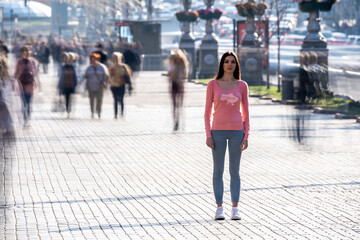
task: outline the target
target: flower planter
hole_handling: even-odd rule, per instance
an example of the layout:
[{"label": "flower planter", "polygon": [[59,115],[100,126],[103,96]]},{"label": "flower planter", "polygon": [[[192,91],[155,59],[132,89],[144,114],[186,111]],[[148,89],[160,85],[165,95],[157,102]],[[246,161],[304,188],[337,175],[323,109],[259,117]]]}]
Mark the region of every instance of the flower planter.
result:
[{"label": "flower planter", "polygon": [[175,14],[176,18],[178,21],[182,21],[193,22],[197,21],[198,15],[198,13],[194,11],[190,11],[187,13],[184,11],[180,11],[176,13]]},{"label": "flower planter", "polygon": [[317,2],[300,2],[302,3],[298,3],[299,10],[302,12],[310,12],[318,10],[318,7]]},{"label": "flower planter", "polygon": [[319,2],[318,5],[319,10],[322,11],[327,11],[325,12],[331,11],[331,10],[333,3],[331,2]]},{"label": "flower planter", "polygon": [[197,17],[191,16],[181,15],[177,15],[176,17],[178,21],[182,21],[195,22],[197,21]]},{"label": "flower planter", "polygon": [[187,20],[187,16],[185,15],[176,15],[177,20],[180,21],[186,21]]},{"label": "flower planter", "polygon": [[222,13],[223,12],[219,9],[215,9],[214,12],[212,9],[208,8],[206,9],[200,9],[197,11],[199,15],[200,18],[206,20],[215,18],[213,19],[219,19],[221,17]]},{"label": "flower planter", "polygon": [[222,15],[222,13],[220,12],[214,12],[213,11],[212,18],[219,19]]},{"label": "flower planter", "polygon": [[200,19],[207,20],[207,19],[211,19],[212,17],[212,15],[210,14],[199,14]]},{"label": "flower planter", "polygon": [[304,2],[298,3],[299,10],[302,12],[310,12],[319,10],[320,11],[331,11],[332,6],[334,2],[332,1],[324,2],[320,2],[313,1],[309,2]]}]

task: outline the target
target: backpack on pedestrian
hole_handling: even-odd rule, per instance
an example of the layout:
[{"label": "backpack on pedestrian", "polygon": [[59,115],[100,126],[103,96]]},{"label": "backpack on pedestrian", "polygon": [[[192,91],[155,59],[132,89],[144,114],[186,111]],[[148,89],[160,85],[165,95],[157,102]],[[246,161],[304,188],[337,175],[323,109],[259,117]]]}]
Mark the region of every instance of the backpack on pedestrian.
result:
[{"label": "backpack on pedestrian", "polygon": [[66,89],[70,89],[74,88],[75,84],[74,74],[74,70],[71,68],[65,68],[63,71],[63,76],[62,87]]},{"label": "backpack on pedestrian", "polygon": [[22,72],[19,77],[19,81],[24,85],[33,84],[35,82],[35,78],[33,72],[31,71],[30,60],[28,59],[23,59],[24,67]]}]

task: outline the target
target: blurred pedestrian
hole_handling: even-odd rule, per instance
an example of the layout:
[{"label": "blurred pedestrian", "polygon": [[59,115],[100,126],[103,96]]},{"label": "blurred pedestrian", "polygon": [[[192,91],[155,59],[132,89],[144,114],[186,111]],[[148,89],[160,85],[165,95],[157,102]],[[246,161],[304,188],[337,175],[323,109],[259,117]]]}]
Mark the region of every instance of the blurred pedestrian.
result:
[{"label": "blurred pedestrian", "polygon": [[35,59],[31,57],[31,51],[29,46],[23,46],[20,48],[21,58],[17,62],[14,77],[16,79],[21,83],[23,91],[23,98],[25,111],[24,112],[24,116],[25,126],[27,126],[30,119],[31,111],[31,105],[32,99],[34,92],[36,86],[40,84],[38,77],[38,63]]},{"label": "blurred pedestrian", "polygon": [[112,40],[110,39],[109,39],[106,49],[106,51],[108,55],[108,56],[112,56],[114,52],[114,45]]},{"label": "blurred pedestrian", "polygon": [[312,85],[309,74],[308,67],[310,63],[310,56],[307,51],[304,51],[300,52],[300,59],[299,80],[299,84],[298,99],[299,99],[301,103],[305,104],[308,100],[315,92],[315,90]]},{"label": "blurred pedestrian", "polygon": [[104,50],[104,46],[102,42],[98,42],[95,46],[96,50],[92,53],[96,53],[100,55],[100,63],[105,64],[103,65],[107,65],[108,57],[107,53]]},{"label": "blurred pedestrian", "polygon": [[75,91],[77,84],[77,76],[75,68],[73,65],[73,63],[76,57],[74,53],[65,53],[65,63],[62,68],[58,87],[61,95],[64,95],[65,99],[65,108],[67,113],[67,117],[70,118],[71,108],[71,97],[75,92]]},{"label": "blurred pedestrian", "polygon": [[187,76],[188,70],[188,63],[186,53],[180,49],[176,50],[172,50],[169,59],[168,74],[170,86],[170,90],[172,103],[173,107],[174,131],[177,131],[179,127],[179,121],[181,113],[183,103],[184,95],[184,82]]},{"label": "blurred pedestrian", "polygon": [[130,94],[132,90],[131,77],[131,71],[129,67],[125,63],[124,65],[124,60],[123,55],[119,52],[114,52],[112,58],[113,65],[110,68],[110,85],[114,100],[114,113],[115,119],[117,119],[118,113],[118,105],[120,102],[121,110],[121,116],[123,116],[124,110],[124,97],[126,89],[126,84],[130,85],[129,86],[129,90]]},{"label": "blurred pedestrian", "polygon": [[123,51],[124,59],[125,63],[130,67],[133,73],[134,74],[135,74],[140,71],[141,65],[141,61],[139,52],[135,49],[136,44],[134,43],[130,44],[128,44],[126,50]]},{"label": "blurred pedestrian", "polygon": [[20,89],[17,81],[13,81],[10,76],[9,69],[7,61],[7,57],[3,54],[0,54],[0,136],[10,138],[14,137],[15,131],[15,125],[22,122],[21,117],[22,119],[22,105],[20,95]]},{"label": "blurred pedestrian", "polygon": [[7,46],[5,45],[3,40],[0,40],[0,54],[2,54],[7,57],[9,52],[9,50]]},{"label": "blurred pedestrian", "polygon": [[205,121],[206,137],[206,145],[212,149],[213,161],[213,187],[217,208],[215,216],[215,220],[221,220],[225,219],[223,212],[223,193],[224,189],[223,182],[223,175],[226,149],[228,144],[229,150],[229,168],[231,179],[230,186],[232,206],[231,217],[232,220],[240,220],[238,206],[240,191],[240,183],[239,168],[242,151],[248,148],[248,139],[250,127],[249,121],[248,98],[248,88],[247,83],[241,80],[240,68],[237,56],[234,52],[228,51],[222,55],[217,73],[214,79],[209,82],[207,87],[205,111],[204,117]]},{"label": "blurred pedestrian", "polygon": [[46,75],[48,71],[48,67],[50,55],[50,49],[44,41],[42,41],[40,46],[39,53],[40,57],[39,55],[40,63],[41,63],[43,67],[43,71]]},{"label": "blurred pedestrian", "polygon": [[90,61],[90,66],[86,69],[84,77],[86,81],[86,88],[88,92],[89,96],[91,111],[91,117],[94,118],[95,106],[95,99],[96,101],[96,112],[99,118],[101,118],[101,110],[103,97],[103,93],[106,88],[108,81],[109,76],[107,67],[103,64],[100,63],[100,54],[95,53],[91,53],[89,57]]},{"label": "blurred pedestrian", "polygon": [[310,51],[309,56],[310,54],[310,65],[308,66],[308,70],[310,74],[310,78],[316,91],[316,97],[321,97],[325,95],[330,93],[328,90],[328,79],[326,65],[322,64],[324,65],[319,64],[318,57],[318,55],[316,51]]}]

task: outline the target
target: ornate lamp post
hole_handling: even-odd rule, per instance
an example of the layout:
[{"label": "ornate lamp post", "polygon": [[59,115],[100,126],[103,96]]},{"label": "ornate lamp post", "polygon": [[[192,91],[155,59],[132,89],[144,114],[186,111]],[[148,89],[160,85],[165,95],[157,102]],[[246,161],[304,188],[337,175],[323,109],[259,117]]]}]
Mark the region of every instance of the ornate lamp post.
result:
[{"label": "ornate lamp post", "polygon": [[[322,85],[327,89],[321,89],[327,93],[328,79],[328,56],[327,41],[321,32],[320,24],[321,20],[319,16],[319,11],[330,11],[332,7],[336,0],[324,0],[320,2],[316,0],[309,0],[307,1],[303,0],[298,3],[299,10],[302,12],[309,12],[308,25],[307,29],[309,34],[304,38],[300,52],[301,52],[300,56],[306,56],[313,55],[317,56],[317,62],[311,64],[318,64],[322,66],[322,70],[325,73],[321,75],[323,79],[312,79],[315,81],[319,81],[327,83]],[[305,61],[301,61],[306,65]]]},{"label": "ornate lamp post", "polygon": [[183,5],[184,7],[184,11],[177,12],[175,15],[176,15],[177,20],[181,22],[181,28],[182,34],[179,45],[179,48],[185,50],[189,56],[191,60],[190,66],[192,66],[191,69],[188,79],[191,80],[189,79],[195,78],[196,69],[195,60],[195,42],[194,38],[191,33],[190,28],[190,23],[193,22],[197,21],[198,17],[198,13],[194,11],[190,11],[191,5],[191,0],[182,0]]},{"label": "ornate lamp post", "polygon": [[199,50],[198,61],[199,63],[198,78],[206,78],[213,77],[217,70],[218,66],[218,44],[214,34],[213,18],[219,19],[222,14],[221,9],[213,9],[214,0],[204,0],[205,6],[206,4],[206,9],[202,9],[198,10],[199,16],[202,19],[206,20],[206,27],[205,29],[206,33],[201,42]]},{"label": "ornate lamp post", "polygon": [[261,85],[262,81],[262,67],[263,51],[265,50],[260,48],[261,42],[257,33],[256,32],[255,20],[255,16],[262,16],[267,8],[267,4],[263,2],[256,4],[254,0],[250,0],[247,2],[242,3],[238,3],[234,6],[238,9],[238,14],[247,18],[246,21],[246,33],[244,37],[241,42],[241,46],[239,48],[239,53],[241,72],[242,79],[250,85]]}]

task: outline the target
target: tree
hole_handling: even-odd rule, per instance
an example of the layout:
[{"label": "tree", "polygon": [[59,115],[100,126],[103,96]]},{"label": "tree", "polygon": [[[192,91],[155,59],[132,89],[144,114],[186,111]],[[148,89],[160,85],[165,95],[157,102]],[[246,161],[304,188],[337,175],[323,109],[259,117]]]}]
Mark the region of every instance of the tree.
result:
[{"label": "tree", "polygon": [[277,73],[278,79],[278,92],[280,92],[281,73],[280,68],[280,45],[281,41],[280,30],[280,23],[284,16],[286,12],[286,9],[292,4],[292,0],[281,0],[283,1],[275,0],[270,0],[269,3],[269,7],[265,16],[267,20],[268,24],[272,24],[269,21],[270,17],[274,14],[276,14],[276,26],[275,28],[269,25],[269,31],[267,32],[267,36],[265,36],[265,38],[267,42],[266,47],[267,45],[267,88],[269,88],[269,43],[271,38],[275,35],[277,35],[277,39],[278,51],[277,55],[278,61],[278,70],[277,68],[278,75]]}]

